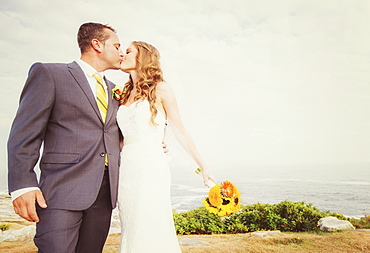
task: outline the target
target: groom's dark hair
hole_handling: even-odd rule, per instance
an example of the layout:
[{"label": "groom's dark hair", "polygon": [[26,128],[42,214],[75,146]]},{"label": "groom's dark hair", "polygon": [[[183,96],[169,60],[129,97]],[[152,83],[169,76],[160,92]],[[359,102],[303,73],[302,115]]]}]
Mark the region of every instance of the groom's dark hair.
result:
[{"label": "groom's dark hair", "polygon": [[108,29],[114,32],[117,32],[112,27],[98,23],[88,22],[90,23],[85,23],[81,25],[78,31],[77,39],[78,43],[81,53],[84,53],[90,46],[91,40],[96,39],[102,42],[103,44],[108,38],[109,40],[109,36],[105,31],[105,29]]}]

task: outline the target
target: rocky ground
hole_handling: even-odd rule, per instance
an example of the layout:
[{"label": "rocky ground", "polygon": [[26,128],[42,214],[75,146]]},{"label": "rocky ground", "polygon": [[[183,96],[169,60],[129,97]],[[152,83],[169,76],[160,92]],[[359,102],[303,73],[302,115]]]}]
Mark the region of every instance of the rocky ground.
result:
[{"label": "rocky ground", "polygon": [[[0,224],[10,224],[9,231],[18,230],[26,226],[34,225],[34,223],[26,221],[13,212],[13,208],[11,204],[11,199],[8,195],[2,194],[0,194]],[[0,234],[1,236],[1,231]]]},{"label": "rocky ground", "polygon": [[[266,247],[271,247],[268,252],[325,252],[324,249],[331,248],[332,252],[370,252],[370,230],[354,230],[343,233],[329,233],[320,235],[300,233],[282,233],[279,231],[263,231],[252,233],[236,235],[207,235],[179,236],[179,242],[183,253],[205,253],[230,252],[229,249],[233,247],[233,252],[265,252]],[[9,230],[0,233],[0,252],[16,253],[33,252],[38,252],[32,240],[35,232],[35,224],[24,220],[14,213],[10,198],[5,194],[0,194],[0,224],[10,224]],[[110,234],[107,240],[103,253],[108,253],[119,252],[120,227],[118,214],[116,210],[113,215]]]}]

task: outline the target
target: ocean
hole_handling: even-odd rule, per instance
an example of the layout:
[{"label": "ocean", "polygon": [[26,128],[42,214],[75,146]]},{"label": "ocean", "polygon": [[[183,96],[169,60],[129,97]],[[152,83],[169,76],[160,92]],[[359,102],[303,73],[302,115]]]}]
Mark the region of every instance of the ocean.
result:
[{"label": "ocean", "polygon": [[[321,211],[328,211],[339,213],[351,217],[361,217],[366,215],[370,215],[370,165],[301,165],[291,166],[227,166],[227,168],[214,170],[214,174],[218,182],[229,180],[236,185],[241,193],[241,202],[243,205],[259,203],[275,204],[285,200],[296,202],[305,201],[314,205]],[[171,168],[172,172],[172,184],[171,188],[172,200],[172,206],[175,211],[182,211],[191,210],[203,205],[202,200],[207,196],[208,190],[203,184],[201,177],[188,169],[176,168]],[[6,192],[6,177],[0,177],[0,192]],[[153,182],[153,186],[160,182]]]},{"label": "ocean", "polygon": [[[304,201],[307,203],[311,203],[321,211],[329,211],[339,213],[351,217],[361,217],[366,215],[370,215],[370,165],[340,165],[336,166],[330,165],[302,165],[300,166],[250,166],[230,167],[222,171],[217,171],[216,177],[219,182],[229,180],[236,185],[241,193],[241,203],[245,205],[258,203],[264,203],[275,204],[285,200],[296,202]],[[183,174],[179,180],[173,177],[172,194],[172,202],[174,210],[190,210],[203,205],[201,201],[207,194],[208,190],[202,186],[200,177],[193,181]]]}]

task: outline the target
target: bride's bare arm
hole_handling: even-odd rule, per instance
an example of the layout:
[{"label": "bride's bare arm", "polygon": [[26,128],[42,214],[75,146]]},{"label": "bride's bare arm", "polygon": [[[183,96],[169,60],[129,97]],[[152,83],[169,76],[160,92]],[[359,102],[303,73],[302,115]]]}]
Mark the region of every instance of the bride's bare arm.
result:
[{"label": "bride's bare arm", "polygon": [[172,127],[176,138],[182,146],[190,155],[202,170],[202,174],[205,185],[209,187],[208,182],[209,181],[216,183],[212,175],[210,170],[202,158],[188,131],[186,129],[182,121],[179,111],[177,102],[173,92],[169,84],[165,82],[160,82],[157,86],[156,90],[163,108]]}]

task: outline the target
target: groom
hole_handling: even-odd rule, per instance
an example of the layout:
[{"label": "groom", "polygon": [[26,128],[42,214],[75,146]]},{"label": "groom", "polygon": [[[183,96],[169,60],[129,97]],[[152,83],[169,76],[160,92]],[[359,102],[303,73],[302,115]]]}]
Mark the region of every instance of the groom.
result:
[{"label": "groom", "polygon": [[[119,144],[121,137],[116,121],[116,114],[119,104],[111,97],[114,84],[105,78],[102,72],[108,69],[119,69],[123,54],[120,48],[120,43],[114,29],[108,26],[96,23],[85,23],[78,30],[78,42],[82,58],[69,64],[51,64],[37,63],[32,66],[20,98],[20,104],[12,126],[8,142],[8,172],[9,192],[11,193],[15,212],[27,220],[37,222],[37,229],[34,241],[40,252],[101,252],[108,234],[112,210],[116,205],[118,181],[119,155]],[[40,162],[41,175],[39,184],[33,169],[39,158],[40,147],[43,143],[43,151]],[[96,71],[102,75],[103,79],[93,78]]]}]

